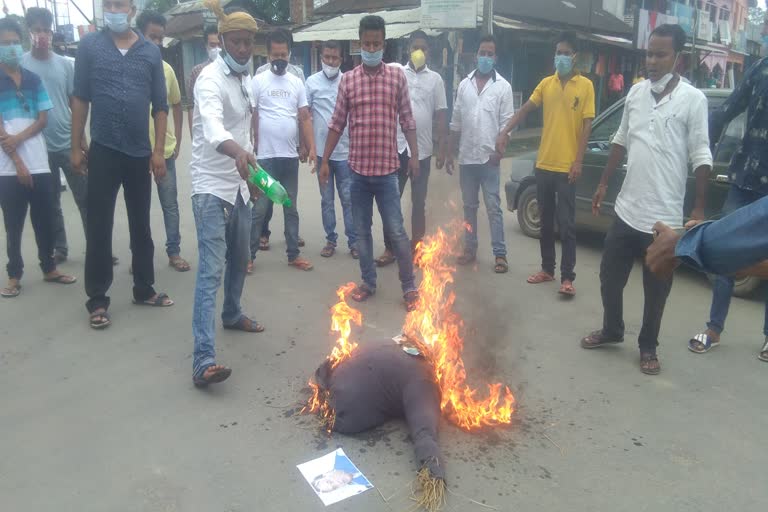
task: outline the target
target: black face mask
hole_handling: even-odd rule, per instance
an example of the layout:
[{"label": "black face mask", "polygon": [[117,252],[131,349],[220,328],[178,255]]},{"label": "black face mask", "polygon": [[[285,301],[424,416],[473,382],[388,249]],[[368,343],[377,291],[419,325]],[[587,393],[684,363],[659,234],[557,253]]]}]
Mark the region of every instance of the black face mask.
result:
[{"label": "black face mask", "polygon": [[278,74],[282,74],[286,69],[288,65],[288,61],[284,59],[276,59],[271,62],[271,66],[273,71]]}]

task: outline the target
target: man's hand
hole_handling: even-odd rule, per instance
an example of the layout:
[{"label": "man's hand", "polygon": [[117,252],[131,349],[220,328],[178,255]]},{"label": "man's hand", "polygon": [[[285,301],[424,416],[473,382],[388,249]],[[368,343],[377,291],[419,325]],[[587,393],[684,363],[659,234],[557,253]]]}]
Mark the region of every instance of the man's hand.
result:
[{"label": "man's hand", "polygon": [[600,209],[607,190],[607,186],[600,184],[597,189],[593,196],[592,207],[592,212],[594,216],[600,216]]},{"label": "man's hand", "polygon": [[413,179],[418,178],[420,170],[420,163],[416,158],[410,157],[408,164],[408,170],[409,176]]},{"label": "man's hand", "polygon": [[445,167],[446,167],[446,171],[448,175],[453,175],[454,171],[455,163],[454,158],[453,156],[449,154],[446,158]]},{"label": "man's hand", "polygon": [[263,194],[262,190],[255,185],[250,182],[246,182],[249,190],[251,201],[255,203]]},{"label": "man's hand", "polygon": [[319,172],[319,181],[323,187],[327,186],[329,181],[330,171],[329,165],[327,160],[323,160]]},{"label": "man's hand", "polygon": [[238,172],[242,178],[247,181],[250,175],[249,164],[255,168],[258,166],[256,158],[254,154],[244,150],[241,150],[237,155],[235,159],[236,167]]},{"label": "man's hand", "polygon": [[0,145],[5,153],[9,156],[15,152],[20,141],[15,135],[9,135],[0,135]]},{"label": "man's hand", "polygon": [[70,163],[72,167],[74,173],[80,176],[84,176],[87,175],[87,166],[86,153],[80,149],[72,148],[70,158]]},{"label": "man's hand", "polygon": [[446,152],[445,148],[439,148],[438,153],[436,161],[436,165],[437,169],[441,169],[444,167],[446,160]]},{"label": "man's hand", "polygon": [[692,212],[691,213],[690,220],[692,221],[696,221],[695,225],[705,220],[706,220],[706,216],[704,208],[694,208]]},{"label": "man's hand", "polygon": [[509,138],[504,132],[498,135],[495,146],[496,152],[502,155],[505,154],[508,142],[509,142]]},{"label": "man's hand", "polygon": [[310,148],[310,150],[308,156],[307,161],[311,167],[313,173],[316,166],[317,157],[315,148]]},{"label": "man's hand", "polygon": [[489,157],[488,164],[492,166],[496,167],[500,165],[500,162],[503,156],[503,154],[497,151],[496,151]]},{"label": "man's hand", "polygon": [[17,173],[17,178],[20,184],[31,189],[34,187],[33,179],[28,169],[22,160],[20,158],[14,161]]},{"label": "man's hand", "polygon": [[299,158],[300,162],[305,163],[306,163],[309,155],[309,149],[306,145],[302,144],[301,144],[299,148]]},{"label": "man's hand", "polygon": [[568,176],[568,180],[570,184],[575,184],[577,180],[581,177],[582,173],[582,162],[574,162],[572,165]]},{"label": "man's hand", "polygon": [[173,160],[175,160],[178,158],[180,151],[180,142],[177,142],[174,149],[172,156]]},{"label": "man's hand", "polygon": [[163,154],[161,152],[155,151],[152,155],[150,162],[150,171],[154,176],[156,183],[165,178],[167,172],[165,159]]},{"label": "man's hand", "polygon": [[675,255],[675,249],[681,234],[661,222],[657,222],[653,227],[655,239],[653,243],[647,249],[645,261],[650,270],[660,278],[669,278],[672,274],[676,267],[680,265],[680,261]]}]

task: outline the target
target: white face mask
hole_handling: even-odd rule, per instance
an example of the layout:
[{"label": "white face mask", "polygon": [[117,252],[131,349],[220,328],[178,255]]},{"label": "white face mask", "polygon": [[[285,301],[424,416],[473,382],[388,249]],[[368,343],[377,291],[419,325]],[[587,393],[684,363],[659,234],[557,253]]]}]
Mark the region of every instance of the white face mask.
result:
[{"label": "white face mask", "polygon": [[211,62],[215,60],[219,54],[221,50],[220,48],[216,47],[214,48],[209,48],[207,51],[208,57]]},{"label": "white face mask", "polygon": [[672,69],[672,72],[665,74],[662,78],[657,81],[651,83],[651,89],[653,93],[658,94],[662,94],[671,80],[674,78],[674,72],[676,68],[676,65],[679,53],[675,58]]},{"label": "white face mask", "polygon": [[332,79],[333,79],[337,76],[338,76],[340,69],[339,67],[333,67],[328,65],[323,62],[322,67],[323,71],[327,78]]}]

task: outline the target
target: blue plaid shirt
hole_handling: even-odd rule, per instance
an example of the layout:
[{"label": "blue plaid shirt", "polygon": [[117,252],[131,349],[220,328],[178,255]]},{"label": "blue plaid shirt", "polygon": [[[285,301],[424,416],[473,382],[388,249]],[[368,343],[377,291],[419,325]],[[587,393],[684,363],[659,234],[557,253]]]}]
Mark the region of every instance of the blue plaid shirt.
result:
[{"label": "blue plaid shirt", "polygon": [[107,28],[99,32],[87,35],[80,42],[75,63],[74,96],[91,103],[91,137],[94,142],[133,157],[146,157],[152,154],[149,138],[149,115],[151,102],[153,116],[160,111],[168,112],[167,95],[162,60],[159,48],[137,32],[139,38],[124,56],[117,48]]},{"label": "blue plaid shirt", "polygon": [[719,140],[723,130],[728,123],[745,111],[747,112],[747,127],[741,146],[734,155],[730,167],[731,180],[734,185],[747,190],[752,190],[763,195],[768,195],[768,58],[763,58],[747,71],[743,80],[720,109],[713,112],[710,116],[710,144],[716,144]]}]

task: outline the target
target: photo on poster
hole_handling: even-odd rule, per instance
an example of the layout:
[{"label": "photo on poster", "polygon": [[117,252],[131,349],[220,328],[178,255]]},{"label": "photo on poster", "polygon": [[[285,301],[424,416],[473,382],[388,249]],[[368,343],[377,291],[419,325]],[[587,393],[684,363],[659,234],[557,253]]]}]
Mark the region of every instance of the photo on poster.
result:
[{"label": "photo on poster", "polygon": [[324,456],[299,465],[297,467],[316,494],[326,506],[333,504],[373,488],[373,486],[344,453],[343,449],[339,448],[337,450]]}]

